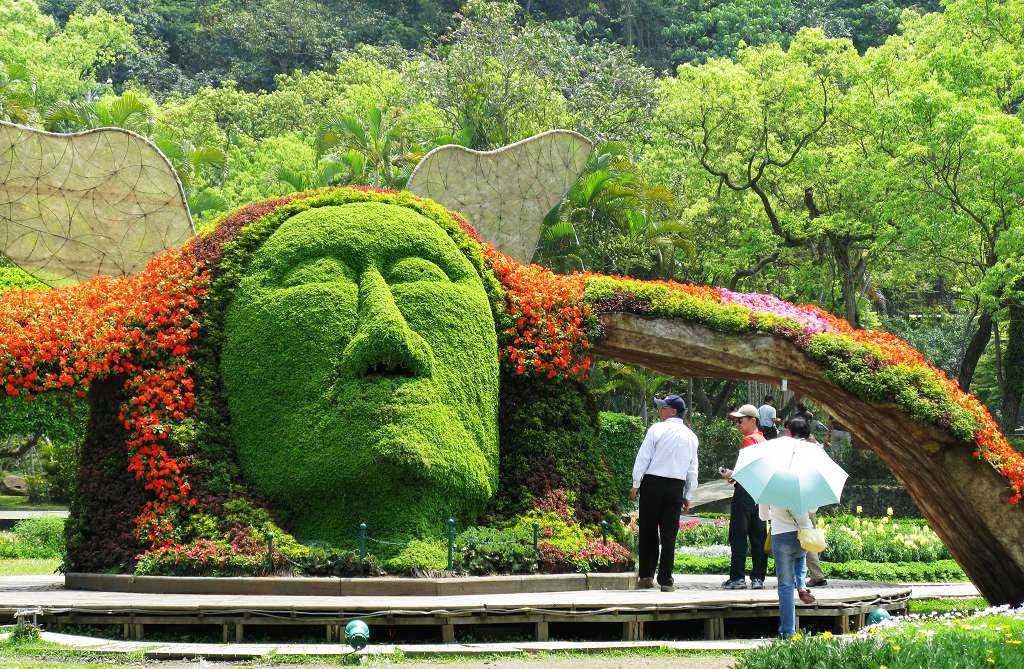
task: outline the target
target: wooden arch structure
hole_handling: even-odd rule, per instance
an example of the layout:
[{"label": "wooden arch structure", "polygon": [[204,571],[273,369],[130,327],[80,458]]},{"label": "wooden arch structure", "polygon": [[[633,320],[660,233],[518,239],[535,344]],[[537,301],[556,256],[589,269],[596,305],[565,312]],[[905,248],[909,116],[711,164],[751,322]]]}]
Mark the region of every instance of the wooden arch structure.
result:
[{"label": "wooden arch structure", "polygon": [[993,604],[1024,602],[1024,508],[1008,505],[1006,481],[994,468],[972,456],[974,448],[937,427],[925,425],[911,418],[894,405],[876,404],[860,399],[828,380],[820,367],[792,343],[780,337],[763,334],[729,335],[679,319],[645,317],[622,313],[608,313],[601,316],[603,335],[594,352],[619,361],[639,365],[673,376],[703,376],[776,382],[786,377],[790,387],[824,407],[885,462],[904,485],[933,528],[985,597]]}]

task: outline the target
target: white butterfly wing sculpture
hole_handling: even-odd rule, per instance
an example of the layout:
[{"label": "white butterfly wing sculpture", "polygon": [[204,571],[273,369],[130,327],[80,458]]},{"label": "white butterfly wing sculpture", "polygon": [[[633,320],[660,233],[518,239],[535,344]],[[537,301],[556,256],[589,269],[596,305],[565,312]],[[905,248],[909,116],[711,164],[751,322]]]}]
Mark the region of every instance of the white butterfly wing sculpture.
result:
[{"label": "white butterfly wing sculpture", "polygon": [[138,273],[155,254],[181,246],[195,233],[181,184],[169,162],[157,148],[146,139],[125,129],[107,128],[72,134],[55,134],[0,121],[0,251],[20,267],[51,286],[70,285],[101,274],[117,276]]},{"label": "white butterfly wing sculpture", "polygon": [[417,195],[430,198],[463,215],[471,222],[482,237],[500,251],[523,263],[530,263],[542,232],[544,217],[565,195],[582,172],[593,149],[592,142],[579,133],[566,130],[551,130],[495,150],[482,152],[455,145],[438,147],[427,154],[415,169],[406,188]]}]

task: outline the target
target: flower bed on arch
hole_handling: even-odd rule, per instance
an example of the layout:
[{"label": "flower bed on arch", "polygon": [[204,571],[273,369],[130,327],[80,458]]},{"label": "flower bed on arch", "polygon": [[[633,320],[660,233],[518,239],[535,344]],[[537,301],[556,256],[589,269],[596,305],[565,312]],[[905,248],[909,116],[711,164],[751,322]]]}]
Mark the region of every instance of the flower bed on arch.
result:
[{"label": "flower bed on arch", "polygon": [[[589,274],[579,274],[561,277],[541,268],[510,265],[507,260],[498,260],[499,274],[511,295],[509,301],[515,323],[508,331],[514,350],[502,350],[503,356],[526,364],[516,364],[516,373],[546,375],[575,370],[586,361],[592,336],[585,322],[601,313],[620,312],[687,320],[721,332],[739,334],[758,332],[785,337],[822,366],[828,378],[844,389],[870,402],[893,402],[915,420],[943,428],[974,447],[974,456],[994,467],[1008,481],[1008,503],[1018,505],[1024,492],[1024,457],[1012,448],[986,407],[974,396],[965,392],[942,371],[928,364],[922,354],[900,339],[882,330],[862,330],[814,305],[794,305],[770,295],[738,293],[721,288],[688,285],[667,281],[645,281]],[[561,340],[563,331],[571,340],[559,350],[580,351],[563,362],[563,354],[552,357],[552,340]],[[539,326],[539,339],[526,337],[525,328]],[[497,252],[487,249],[484,256],[493,262]],[[547,302],[531,295],[540,290]],[[566,312],[568,305],[583,308]]]}]

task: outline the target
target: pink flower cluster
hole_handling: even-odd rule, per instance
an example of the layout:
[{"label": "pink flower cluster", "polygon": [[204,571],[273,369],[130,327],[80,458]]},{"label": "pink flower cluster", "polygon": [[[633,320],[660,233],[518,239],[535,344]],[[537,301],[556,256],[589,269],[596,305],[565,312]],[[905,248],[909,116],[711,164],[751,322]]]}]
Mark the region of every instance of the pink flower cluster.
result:
[{"label": "pink flower cluster", "polygon": [[720,290],[722,302],[740,305],[748,308],[754,312],[767,313],[792,320],[801,325],[808,334],[816,334],[822,332],[839,332],[832,319],[824,317],[821,309],[807,305],[800,306],[789,303],[769,294],[755,293],[738,293],[724,289]]}]

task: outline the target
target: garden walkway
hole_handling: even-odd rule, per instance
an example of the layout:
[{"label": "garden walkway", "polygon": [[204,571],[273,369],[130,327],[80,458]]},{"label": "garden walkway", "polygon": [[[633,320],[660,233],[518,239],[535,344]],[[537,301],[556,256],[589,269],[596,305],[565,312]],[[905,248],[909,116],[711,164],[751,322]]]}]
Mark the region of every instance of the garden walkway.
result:
[{"label": "garden walkway", "polygon": [[707,483],[701,482],[698,486],[691,501],[691,508],[696,510],[700,507],[706,506],[727,499],[731,499],[734,491],[732,484],[720,478]]},{"label": "garden walkway", "polygon": [[[289,596],[254,594],[179,594],[74,590],[63,589],[61,577],[0,577],[0,619],[27,615],[40,618],[49,630],[60,631],[61,625],[119,624],[126,639],[141,642],[152,625],[213,625],[221,628],[223,642],[241,643],[254,626],[281,625],[322,626],[328,646],[340,640],[344,621],[359,617],[375,625],[435,627],[445,645],[458,645],[457,627],[503,624],[534,626],[537,642],[549,642],[549,625],[575,624],[576,629],[598,630],[593,624],[621,625],[622,641],[643,641],[647,624],[675,621],[703,626],[705,641],[726,640],[728,625],[745,627],[744,620],[769,618],[778,615],[774,578],[768,579],[765,590],[725,591],[720,588],[722,575],[678,575],[676,592],[665,593],[655,590],[593,590],[433,596],[409,595]],[[895,612],[905,610],[913,589],[909,585],[838,581],[816,590],[817,604],[798,607],[798,616],[830,620],[836,632],[847,632],[851,624],[862,625],[866,614],[879,606]],[[949,594],[964,596],[968,591],[957,583]],[[928,585],[928,596],[941,596],[943,589]]]},{"label": "garden walkway", "polygon": [[[520,642],[453,644],[372,644],[358,654],[382,657],[393,656],[398,649],[404,657],[459,656],[483,656],[570,652],[575,653],[596,653],[644,649],[660,649],[729,653],[751,649],[767,643],[767,639],[695,641],[547,642]],[[211,660],[239,660],[273,656],[284,656],[328,657],[348,654],[353,650],[345,644],[296,644],[280,643],[222,644],[146,642],[111,640],[47,632],[42,632],[43,640],[78,650],[106,654],[125,654],[141,652],[147,660],[170,660],[202,657]],[[662,660],[651,666],[664,666],[664,658],[651,658]],[[0,640],[7,635],[0,633]]]},{"label": "garden walkway", "polygon": [[[956,598],[979,597],[979,591],[971,582],[959,582],[899,584],[911,588],[911,597],[915,599],[930,598]],[[59,574],[52,575],[8,576],[0,577],[0,592],[31,592],[64,590],[64,576]],[[679,592],[690,590],[718,590],[725,575],[703,574],[678,574],[674,577]],[[834,580],[825,588],[814,589],[821,593],[831,590],[853,587],[869,587],[879,584],[868,582]],[[770,590],[760,591],[767,592],[775,587],[775,579],[770,577],[766,582]],[[225,597],[237,597],[235,594]],[[745,591],[752,594],[756,591]]]}]

